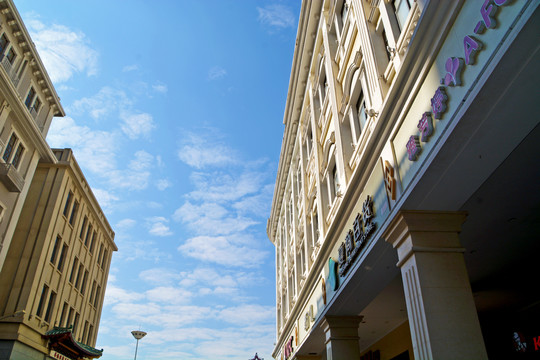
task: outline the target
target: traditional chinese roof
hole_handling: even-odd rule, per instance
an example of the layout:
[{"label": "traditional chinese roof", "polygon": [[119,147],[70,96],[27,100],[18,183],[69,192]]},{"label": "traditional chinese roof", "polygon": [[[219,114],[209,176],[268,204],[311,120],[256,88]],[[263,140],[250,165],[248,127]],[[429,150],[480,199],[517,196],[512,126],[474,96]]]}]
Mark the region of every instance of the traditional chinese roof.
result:
[{"label": "traditional chinese roof", "polygon": [[80,360],[84,358],[88,358],[92,359],[101,357],[103,353],[103,349],[99,350],[77,341],[73,337],[71,326],[66,328],[60,327],[55,327],[47,332],[43,336],[43,338],[49,339],[49,348],[67,356]]},{"label": "traditional chinese roof", "polygon": [[254,358],[252,359],[249,360],[265,360],[260,358],[259,358],[257,353],[256,353]]}]

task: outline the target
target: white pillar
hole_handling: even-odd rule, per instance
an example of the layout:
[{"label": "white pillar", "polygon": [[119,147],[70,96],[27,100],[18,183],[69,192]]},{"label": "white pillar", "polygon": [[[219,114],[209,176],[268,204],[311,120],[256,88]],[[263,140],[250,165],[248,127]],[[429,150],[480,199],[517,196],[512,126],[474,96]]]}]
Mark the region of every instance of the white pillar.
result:
[{"label": "white pillar", "polygon": [[326,360],[356,360],[360,359],[359,341],[358,332],[358,326],[363,317],[360,316],[326,316],[321,325],[325,335],[326,353],[327,355]]},{"label": "white pillar", "polygon": [[415,359],[434,359],[438,360],[453,359],[488,359],[481,331],[463,255],[464,250],[461,246],[458,234],[466,217],[464,212],[440,212],[402,211],[393,220],[383,236],[397,250],[402,276]]}]

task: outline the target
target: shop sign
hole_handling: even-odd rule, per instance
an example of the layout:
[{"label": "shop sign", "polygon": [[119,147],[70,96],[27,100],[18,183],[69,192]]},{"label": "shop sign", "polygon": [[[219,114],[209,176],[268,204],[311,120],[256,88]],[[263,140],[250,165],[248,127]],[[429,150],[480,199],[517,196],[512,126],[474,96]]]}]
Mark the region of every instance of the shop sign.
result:
[{"label": "shop sign", "polygon": [[313,305],[310,305],[308,310],[305,315],[304,324],[304,328],[307,332],[309,330],[312,324],[315,320],[315,317]]},{"label": "shop sign", "polygon": [[74,360],[70,358],[53,350],[51,350],[49,356],[53,358],[53,359],[64,360]]},{"label": "shop sign", "polygon": [[529,338],[532,342],[532,346],[529,346],[530,344],[525,337],[520,331],[515,331],[512,336],[513,347],[515,352],[520,353],[526,353],[540,351],[540,336],[533,337]]},{"label": "shop sign", "polygon": [[362,212],[357,214],[353,224],[353,228],[348,231],[343,242],[341,244],[338,250],[339,274],[340,276],[344,276],[353,263],[355,259],[367,242],[376,228],[376,224],[373,220],[375,216],[373,209],[373,201],[372,196],[368,195],[362,206]]},{"label": "shop sign", "polygon": [[288,359],[292,354],[294,351],[293,346],[294,336],[291,336],[291,337],[284,347],[284,351],[285,359]]},{"label": "shop sign", "polygon": [[[463,37],[464,59],[459,57],[449,57],[445,64],[446,75],[441,79],[441,85],[435,91],[431,101],[431,112],[425,112],[421,117],[418,123],[419,135],[411,135],[405,146],[407,151],[409,161],[416,161],[422,149],[421,142],[427,142],[433,131],[433,118],[441,120],[447,108],[446,104],[448,99],[446,92],[446,87],[461,86],[461,73],[465,65],[474,65],[476,52],[483,48],[482,42],[471,35],[467,35]],[[483,34],[488,29],[493,29],[496,25],[496,19],[493,17],[496,12],[498,7],[504,5],[509,0],[485,0],[480,8],[480,18],[473,30],[474,34]]]}]

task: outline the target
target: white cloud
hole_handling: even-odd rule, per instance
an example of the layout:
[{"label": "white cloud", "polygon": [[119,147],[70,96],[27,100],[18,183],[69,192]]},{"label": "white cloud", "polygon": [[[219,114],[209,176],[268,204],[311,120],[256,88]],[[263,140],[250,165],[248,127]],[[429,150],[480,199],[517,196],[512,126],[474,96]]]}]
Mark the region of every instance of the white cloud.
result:
[{"label": "white cloud", "polygon": [[99,204],[102,209],[108,209],[111,207],[113,203],[119,200],[119,197],[115,195],[110,191],[109,191],[102,189],[96,188],[92,188],[92,191],[98,201]]},{"label": "white cloud", "polygon": [[187,240],[184,244],[179,246],[178,250],[186,256],[192,257],[199,260],[227,266],[242,267],[258,267],[268,253],[257,249],[252,246],[247,246],[239,244],[229,238],[221,236],[214,237],[208,236],[199,236]]},{"label": "white cloud", "polygon": [[186,140],[184,145],[179,149],[178,153],[179,159],[188,165],[198,169],[210,166],[214,166],[221,167],[237,163],[235,152],[227,146],[217,143],[215,138],[213,141],[195,134],[191,134]]},{"label": "white cloud", "polygon": [[227,75],[227,71],[221,67],[217,66],[213,66],[208,72],[208,80],[214,80],[222,78],[226,76]]},{"label": "white cloud", "polygon": [[97,66],[98,52],[91,48],[84,33],[73,30],[65,26],[56,24],[50,25],[46,25],[36,18],[30,18],[25,21],[30,34],[51,79],[55,83],[59,83],[67,81],[76,73],[86,73],[87,77],[97,74]]},{"label": "white cloud", "polygon": [[204,203],[200,205],[195,205],[187,201],[183,206],[176,210],[173,216],[175,220],[185,222],[195,232],[199,234],[216,235],[221,235],[241,232],[249,227],[258,223],[258,222],[249,218],[237,216],[232,213],[225,208],[215,203]]},{"label": "white cloud", "polygon": [[145,113],[141,113],[137,114],[124,112],[119,116],[123,120],[123,124],[121,126],[122,131],[133,141],[141,136],[148,136],[155,127],[154,121],[152,115]]},{"label": "white cloud", "polygon": [[135,71],[139,69],[138,65],[134,64],[130,65],[127,65],[123,67],[122,72],[128,72]]},{"label": "white cloud", "polygon": [[119,303],[132,302],[140,300],[144,298],[144,295],[139,293],[128,291],[118,287],[113,284],[109,283],[106,290],[105,298],[104,302],[105,306],[114,304]]},{"label": "white cloud", "polygon": [[169,227],[166,224],[169,220],[163,217],[154,217],[146,219],[149,230],[149,234],[163,237],[165,236],[169,236],[173,234]]},{"label": "white cloud", "polygon": [[169,286],[164,286],[160,287],[154,288],[146,292],[146,296],[149,301],[158,303],[171,304],[185,304],[190,302],[193,295],[191,292],[185,289],[177,288]]},{"label": "white cloud", "polygon": [[137,222],[133,219],[126,218],[128,219],[123,219],[119,221],[116,225],[116,228],[124,229],[128,229],[133,227]]},{"label": "white cloud", "polygon": [[223,320],[233,324],[247,326],[254,323],[260,323],[269,322],[275,317],[275,308],[272,306],[265,306],[254,304],[246,304],[236,307],[231,307],[224,309],[220,312],[219,317]]},{"label": "white cloud", "polygon": [[257,7],[258,15],[258,20],[262,23],[277,28],[281,28],[294,27],[295,23],[295,17],[292,12],[290,8],[286,6],[278,4],[270,4],[263,8]]},{"label": "white cloud", "polygon": [[119,141],[117,135],[112,132],[97,130],[93,130],[86,126],[78,126],[71,117],[66,116],[62,118],[55,118],[48,133],[47,140],[51,147],[63,148],[68,147],[73,149],[76,158],[79,164],[84,167],[95,173],[101,173],[105,174],[109,171],[115,169],[115,155]]},{"label": "white cloud", "polygon": [[156,181],[156,186],[158,190],[163,191],[172,186],[172,183],[167,179],[160,179]]},{"label": "white cloud", "polygon": [[130,108],[133,102],[129,99],[124,91],[105,86],[98,93],[93,96],[84,98],[74,101],[73,105],[68,109],[75,114],[89,113],[93,119],[98,120],[105,118],[114,116],[116,117],[119,111]]},{"label": "white cloud", "polygon": [[159,93],[166,93],[168,92],[168,88],[167,85],[161,83],[157,83],[153,85],[152,86],[153,90]]},{"label": "white cloud", "polygon": [[182,275],[176,271],[167,269],[159,268],[154,268],[152,269],[144,270],[139,274],[139,278],[144,281],[151,284],[158,285],[169,285],[182,279]]}]

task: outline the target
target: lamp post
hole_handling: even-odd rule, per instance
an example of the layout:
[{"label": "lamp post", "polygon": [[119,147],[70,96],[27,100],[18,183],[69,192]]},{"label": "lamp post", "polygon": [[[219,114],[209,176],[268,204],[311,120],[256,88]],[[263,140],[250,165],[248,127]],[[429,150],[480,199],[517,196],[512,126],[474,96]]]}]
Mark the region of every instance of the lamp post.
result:
[{"label": "lamp post", "polygon": [[133,331],[131,332],[135,339],[137,340],[136,347],[135,355],[134,360],[136,360],[137,356],[138,345],[138,341],[143,338],[143,337],[147,335],[147,333],[142,331]]}]

